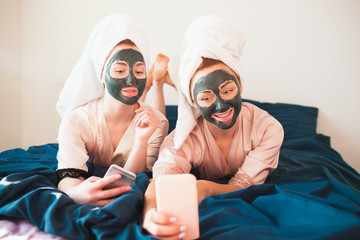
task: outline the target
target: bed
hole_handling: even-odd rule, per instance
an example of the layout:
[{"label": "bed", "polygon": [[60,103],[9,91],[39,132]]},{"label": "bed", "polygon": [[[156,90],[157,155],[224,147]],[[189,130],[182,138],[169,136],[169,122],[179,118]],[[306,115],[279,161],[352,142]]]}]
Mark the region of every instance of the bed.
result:
[{"label": "bed", "polygon": [[[284,128],[285,136],[280,153],[279,166],[268,178],[264,184],[251,186],[238,191],[206,198],[199,204],[199,210],[201,239],[360,239],[360,175],[344,161],[341,156],[330,146],[330,138],[316,132],[318,109],[312,107],[281,103],[269,103],[247,100],[267,111],[280,121]],[[86,204],[76,204],[65,194],[57,190],[56,163],[56,155],[58,148],[56,142],[39,146],[33,146],[28,149],[12,149],[0,153],[0,239],[11,239],[15,236],[24,236],[18,239],[154,239],[143,231],[141,221],[143,202],[143,194],[148,184],[151,173],[140,173],[133,185],[133,190],[104,207],[98,207]],[[177,116],[177,106],[167,106],[167,115],[170,125],[170,129],[174,129]],[[102,176],[106,169],[92,168],[94,175]]]}]

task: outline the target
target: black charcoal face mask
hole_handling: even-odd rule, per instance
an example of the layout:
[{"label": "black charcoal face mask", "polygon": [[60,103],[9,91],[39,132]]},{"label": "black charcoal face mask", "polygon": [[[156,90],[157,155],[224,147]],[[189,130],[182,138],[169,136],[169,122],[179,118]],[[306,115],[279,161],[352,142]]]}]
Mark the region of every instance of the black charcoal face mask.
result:
[{"label": "black charcoal face mask", "polygon": [[[134,74],[134,67],[136,63],[140,62],[145,65],[143,57],[141,53],[133,49],[124,49],[115,53],[111,58],[108,63],[106,67],[105,78],[105,83],[108,90],[111,95],[116,99],[123,103],[128,105],[132,105],[136,103],[142,95],[144,91],[146,83],[146,78],[136,78]],[[122,78],[115,78],[111,76],[110,70],[113,63],[119,61],[123,61],[127,63],[129,67],[129,73],[126,77]],[[137,89],[137,94],[133,96],[125,96],[121,91],[131,88],[136,92]]]},{"label": "black charcoal face mask", "polygon": [[[200,78],[197,82],[194,87],[193,94],[195,103],[199,109],[201,114],[204,118],[206,120],[213,124],[222,129],[229,129],[235,124],[242,107],[242,101],[240,93],[240,87],[238,82],[235,76],[230,74],[224,70],[216,70]],[[226,82],[235,83],[237,90],[237,94],[231,99],[224,100],[220,95],[220,86]],[[216,96],[216,100],[212,105],[208,107],[204,107],[200,105],[198,101],[197,96],[201,91],[211,91]],[[226,115],[230,115],[233,110],[233,117],[227,121],[219,121],[219,118],[226,117]],[[218,120],[214,118],[219,117]]]}]

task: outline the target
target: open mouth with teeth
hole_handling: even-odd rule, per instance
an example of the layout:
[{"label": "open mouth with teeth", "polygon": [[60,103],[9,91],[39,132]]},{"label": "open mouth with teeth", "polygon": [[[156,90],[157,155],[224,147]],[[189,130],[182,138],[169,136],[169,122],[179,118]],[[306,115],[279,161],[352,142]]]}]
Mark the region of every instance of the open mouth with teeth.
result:
[{"label": "open mouth with teeth", "polygon": [[219,113],[215,113],[211,115],[212,118],[219,122],[226,123],[232,120],[234,112],[234,108],[230,108],[230,109],[224,112]]},{"label": "open mouth with teeth", "polygon": [[122,95],[126,96],[127,97],[132,97],[137,95],[138,93],[138,89],[133,87],[128,87],[130,88],[123,88],[121,91]]}]

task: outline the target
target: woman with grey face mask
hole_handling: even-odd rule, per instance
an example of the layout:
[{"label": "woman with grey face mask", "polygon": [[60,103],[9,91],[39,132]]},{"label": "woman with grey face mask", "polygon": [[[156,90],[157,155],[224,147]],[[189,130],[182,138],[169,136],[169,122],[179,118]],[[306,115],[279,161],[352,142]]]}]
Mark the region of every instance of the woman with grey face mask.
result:
[{"label": "woman with grey face mask", "polygon": [[[243,78],[240,66],[240,58],[245,41],[243,36],[224,20],[214,16],[202,16],[193,21],[186,32],[179,70],[179,114],[176,129],[166,137],[160,149],[159,158],[153,168],[153,175],[155,179],[159,176],[167,174],[183,174],[195,170],[199,179],[197,183],[198,200],[201,201],[205,197],[237,190],[248,187],[254,184],[262,184],[270,173],[277,167],[280,149],[284,134],[281,124],[274,118],[266,112],[252,104],[243,102],[241,96],[243,89]],[[164,212],[159,212],[156,208],[155,181],[152,180],[145,194],[144,217],[144,228],[150,233],[161,238],[171,239],[188,238],[185,234],[186,227],[176,222],[176,217]],[[229,179],[228,184],[219,184],[209,180],[219,179]]]},{"label": "woman with grey face mask", "polygon": [[[143,95],[147,83],[148,53],[146,37],[143,31],[137,22],[127,16],[119,14],[115,14],[104,18],[95,26],[84,50],[83,54],[70,75],[61,93],[57,106],[58,111],[63,118],[59,130],[58,141],[59,145],[57,174],[59,178],[58,188],[66,193],[77,203],[86,203],[103,206],[115,200],[118,196],[131,190],[130,186],[115,187],[109,189],[105,188],[122,177],[118,174],[102,178],[89,175],[87,163],[102,167],[108,167],[112,164],[116,164],[136,174],[142,171],[151,170],[153,165],[157,158],[160,145],[168,131],[168,122],[165,116],[160,112],[143,103],[140,99]],[[162,71],[166,72],[167,65],[163,65]]]}]

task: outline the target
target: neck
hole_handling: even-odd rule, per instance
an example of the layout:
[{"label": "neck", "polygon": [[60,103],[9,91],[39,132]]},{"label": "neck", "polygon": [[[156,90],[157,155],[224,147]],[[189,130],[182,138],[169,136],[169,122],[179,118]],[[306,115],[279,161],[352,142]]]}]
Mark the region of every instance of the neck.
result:
[{"label": "neck", "polygon": [[103,111],[105,116],[107,120],[125,120],[132,119],[135,115],[135,111],[139,106],[139,104],[137,103],[133,105],[126,105],[114,98],[106,91],[104,96],[103,105]]},{"label": "neck", "polygon": [[225,138],[232,138],[234,135],[238,126],[238,118],[236,122],[231,128],[227,129],[222,129],[211,123],[205,120],[207,126],[209,130],[213,136],[216,141],[221,140]]}]

